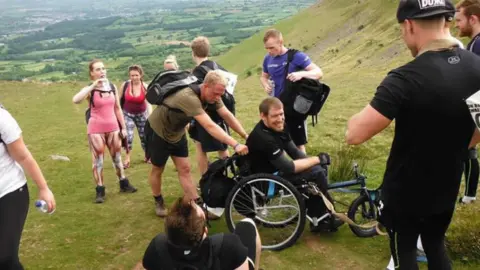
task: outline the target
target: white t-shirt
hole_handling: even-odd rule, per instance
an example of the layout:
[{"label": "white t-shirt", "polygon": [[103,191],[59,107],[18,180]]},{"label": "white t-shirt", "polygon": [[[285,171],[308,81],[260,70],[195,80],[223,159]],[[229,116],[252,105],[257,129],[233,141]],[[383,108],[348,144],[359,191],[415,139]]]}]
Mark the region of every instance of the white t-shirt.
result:
[{"label": "white t-shirt", "polygon": [[9,154],[6,147],[6,144],[10,144],[20,138],[22,132],[18,124],[8,111],[0,107],[0,136],[3,143],[0,143],[0,198],[22,187],[27,181],[23,169]]}]

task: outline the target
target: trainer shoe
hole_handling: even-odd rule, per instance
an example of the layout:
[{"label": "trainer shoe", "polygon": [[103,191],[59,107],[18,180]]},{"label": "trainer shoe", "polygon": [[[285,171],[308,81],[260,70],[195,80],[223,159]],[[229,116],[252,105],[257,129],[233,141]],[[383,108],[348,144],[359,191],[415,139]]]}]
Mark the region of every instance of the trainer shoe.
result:
[{"label": "trainer shoe", "polygon": [[128,179],[126,178],[123,179],[119,181],[120,187],[120,192],[131,193],[133,193],[137,191],[137,189],[130,184]]},{"label": "trainer shoe", "polygon": [[96,189],[96,194],[95,203],[103,203],[105,200],[105,187],[103,186],[97,186]]}]

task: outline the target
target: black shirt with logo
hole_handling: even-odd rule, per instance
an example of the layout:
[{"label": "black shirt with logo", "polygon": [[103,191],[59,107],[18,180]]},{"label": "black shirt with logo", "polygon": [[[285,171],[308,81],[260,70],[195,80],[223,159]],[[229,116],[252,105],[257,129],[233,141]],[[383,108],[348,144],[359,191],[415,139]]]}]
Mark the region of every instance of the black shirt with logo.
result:
[{"label": "black shirt with logo", "polygon": [[438,213],[453,209],[459,189],[463,167],[463,162],[475,127],[465,100],[480,89],[480,58],[469,51],[455,48],[438,51],[427,51],[405,65],[389,72],[378,88],[370,105],[387,118],[395,121],[395,133],[387,163],[382,190],[382,199],[385,204],[399,212],[420,213]]},{"label": "black shirt with logo", "polygon": [[[219,257],[221,269],[229,270],[233,270],[241,266],[247,258],[248,250],[242,243],[238,235],[231,233],[226,233],[225,232]],[[175,261],[182,261],[182,256],[178,254],[159,254],[155,244],[155,237],[150,243],[145,252],[143,260],[143,266],[149,270],[169,270],[165,264],[165,256],[168,256]],[[204,241],[196,258],[190,259],[191,262],[196,263],[206,260],[206,257],[210,256],[209,252],[211,241]]]},{"label": "black shirt with logo", "polygon": [[265,126],[262,120],[260,120],[249,135],[246,144],[249,149],[248,159],[250,162],[250,168],[253,173],[275,173],[283,168],[276,168],[272,161],[277,159],[284,154],[285,149],[289,149],[289,144],[293,141],[287,132],[277,132]]}]

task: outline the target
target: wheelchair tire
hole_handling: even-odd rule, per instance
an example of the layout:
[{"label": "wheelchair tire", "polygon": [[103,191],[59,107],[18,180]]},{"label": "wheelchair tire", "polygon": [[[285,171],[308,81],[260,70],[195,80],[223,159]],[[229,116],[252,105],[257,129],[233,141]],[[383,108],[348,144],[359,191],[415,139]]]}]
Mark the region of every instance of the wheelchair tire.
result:
[{"label": "wheelchair tire", "polygon": [[[262,241],[262,250],[270,250],[277,251],[282,250],[291,246],[296,242],[303,232],[306,220],[306,209],[303,197],[299,191],[288,181],[278,176],[260,173],[259,174],[255,174],[245,177],[236,184],[230,192],[227,198],[225,208],[225,219],[230,232],[233,232],[235,228],[235,223],[231,215],[231,208],[234,207],[234,200],[238,192],[245,186],[250,183],[257,182],[261,179],[265,179],[264,181],[272,180],[279,183],[289,190],[294,197],[299,207],[299,215],[300,219],[297,224],[298,224],[293,233],[286,239],[280,243],[271,245],[266,244]],[[266,228],[282,227],[279,225],[269,225],[255,218],[255,214],[249,214],[243,216],[251,218],[258,224],[262,224]],[[291,224],[293,219],[297,221],[298,217],[296,217],[286,223]]]},{"label": "wheelchair tire", "polygon": [[[376,219],[376,207],[374,203],[373,204],[374,209],[370,209],[370,202],[368,197],[366,194],[362,194],[354,200],[349,207],[348,216],[352,221],[356,222],[355,217],[358,211],[368,211],[367,215],[373,214],[373,219]],[[372,237],[378,235],[375,227],[369,228],[362,228],[350,225],[349,224],[350,229],[355,235],[359,237],[364,238]],[[365,205],[368,209],[362,209]],[[362,217],[364,214],[362,212]]]}]

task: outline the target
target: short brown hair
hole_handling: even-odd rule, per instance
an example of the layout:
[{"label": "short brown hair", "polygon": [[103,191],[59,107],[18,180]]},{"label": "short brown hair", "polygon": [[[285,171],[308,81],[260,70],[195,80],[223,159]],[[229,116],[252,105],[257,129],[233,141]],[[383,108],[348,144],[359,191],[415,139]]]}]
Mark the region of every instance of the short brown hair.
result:
[{"label": "short brown hair", "polygon": [[199,36],[194,39],[191,44],[191,48],[193,53],[196,57],[208,57],[210,50],[210,43],[207,37],[203,36]]},{"label": "short brown hair", "polygon": [[472,16],[473,15],[478,16],[480,19],[480,0],[464,0],[460,2],[456,5],[457,12],[458,11],[462,8],[464,9],[464,14],[468,17]]},{"label": "short brown hair", "polygon": [[187,202],[180,196],[175,202],[165,220],[165,232],[169,241],[173,244],[185,248],[198,246],[202,241],[205,229],[206,220],[197,214],[195,210],[194,201]]},{"label": "short brown hair", "polygon": [[283,36],[281,32],[275,29],[270,29],[266,31],[264,35],[263,42],[265,43],[271,38],[277,38],[281,40],[283,39]]},{"label": "short brown hair", "polygon": [[268,115],[270,110],[272,107],[283,108],[283,104],[278,98],[274,97],[267,97],[260,103],[259,107],[259,111],[261,114]]}]

